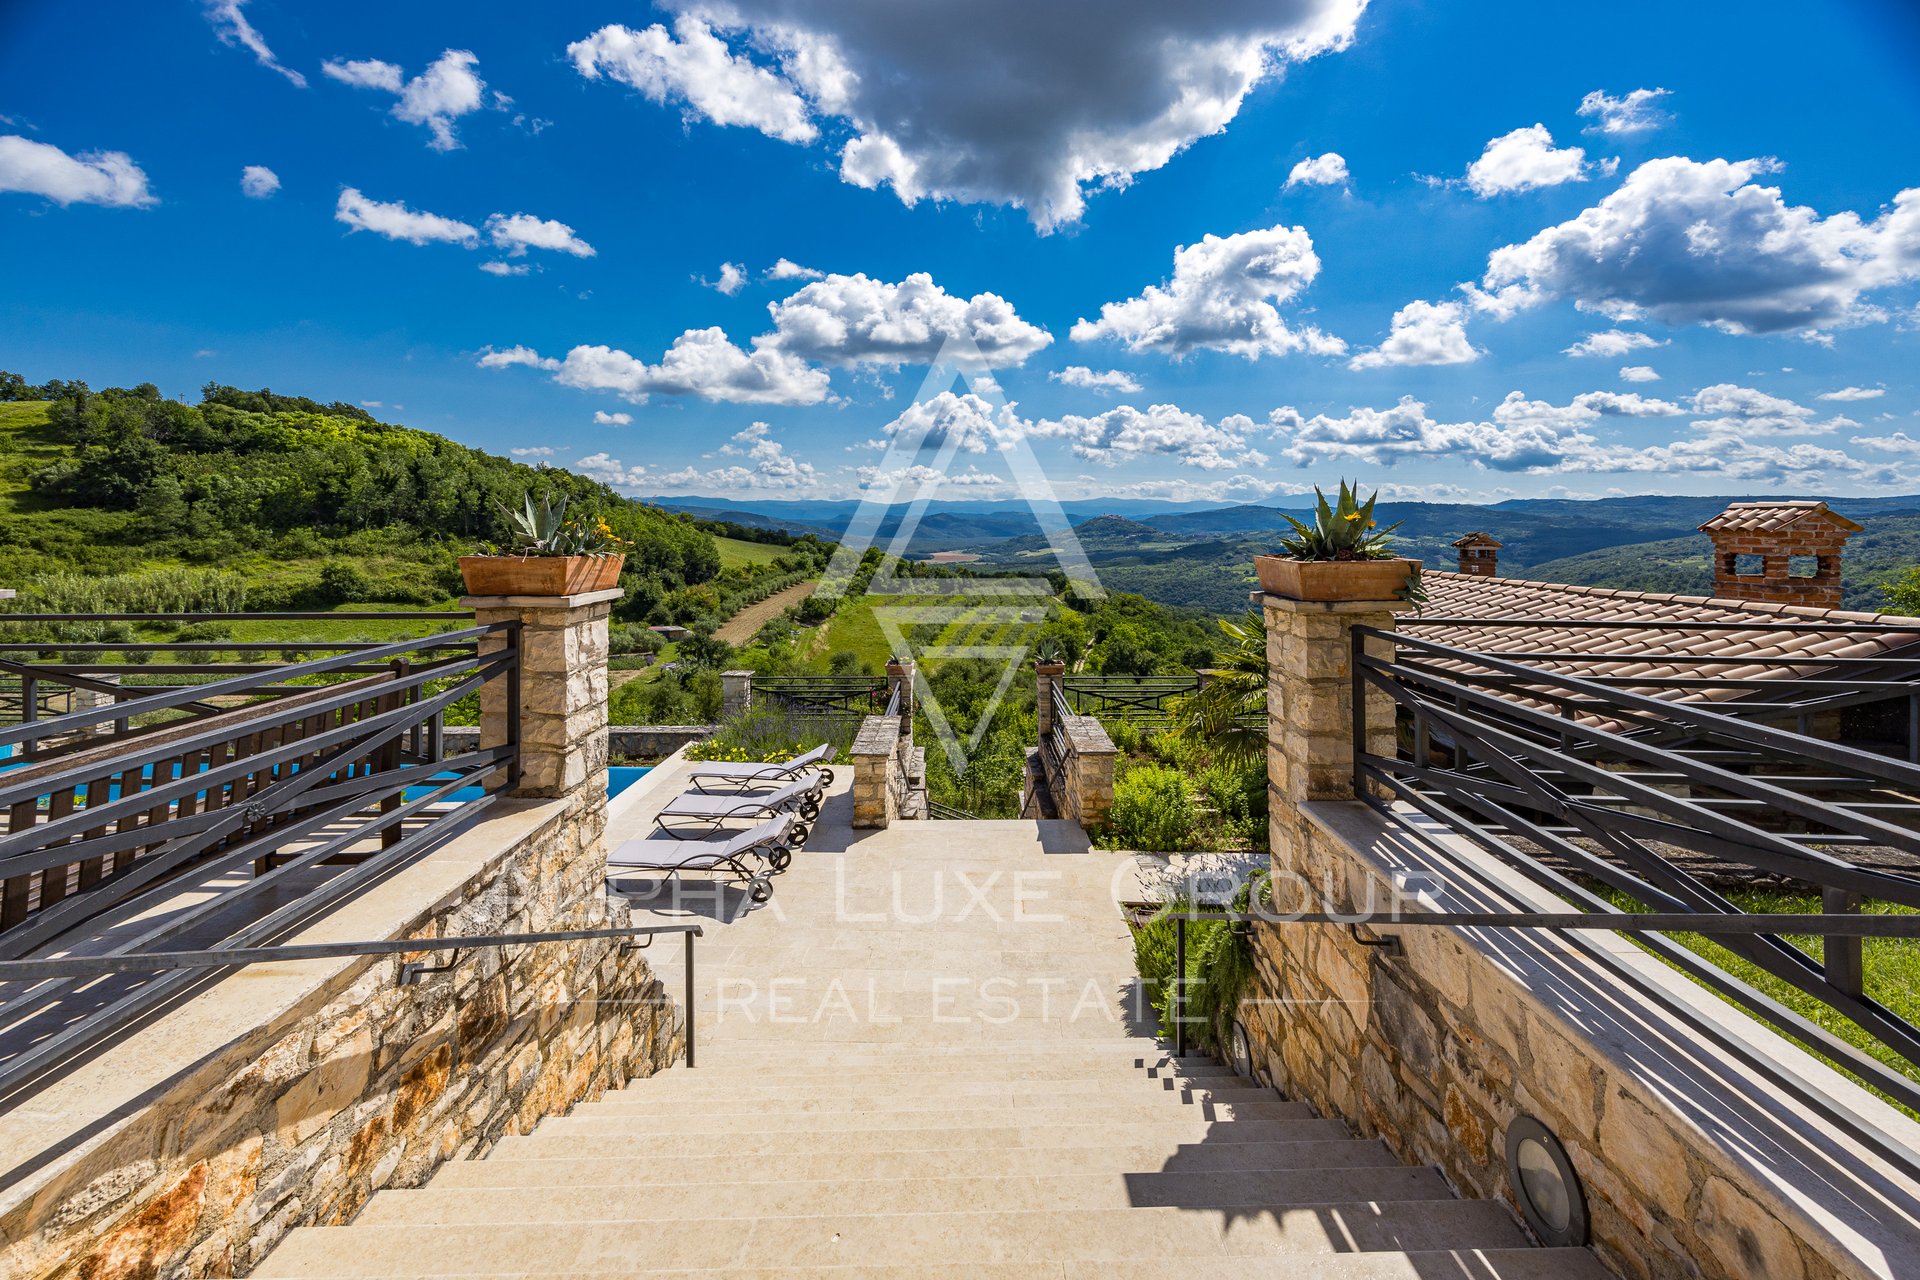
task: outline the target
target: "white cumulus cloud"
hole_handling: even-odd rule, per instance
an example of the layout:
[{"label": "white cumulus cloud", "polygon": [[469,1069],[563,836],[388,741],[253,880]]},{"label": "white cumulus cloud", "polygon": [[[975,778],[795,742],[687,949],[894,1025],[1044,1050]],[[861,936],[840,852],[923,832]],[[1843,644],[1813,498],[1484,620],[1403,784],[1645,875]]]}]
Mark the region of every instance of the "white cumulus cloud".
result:
[{"label": "white cumulus cloud", "polygon": [[1291,300],[1317,277],[1321,264],[1305,228],[1277,226],[1223,237],[1211,234],[1175,252],[1172,278],[1163,285],[1149,285],[1136,297],[1103,305],[1098,320],[1078,319],[1070,333],[1075,342],[1116,339],[1135,352],[1155,352],[1177,358],[1204,348],[1255,358],[1306,349],[1316,354],[1345,354],[1345,343],[1310,327],[1297,332],[1287,326],[1276,305]]},{"label": "white cumulus cloud", "polygon": [[480,233],[475,227],[457,220],[408,208],[403,202],[383,202],[370,199],[354,187],[344,188],[338,199],[335,218],[354,231],[367,230],[390,239],[405,241],[417,245],[442,242],[470,245],[477,243]]},{"label": "white cumulus cloud", "polygon": [[1753,179],[1777,167],[1766,161],[1706,161],[1669,157],[1644,163],[1612,194],[1574,218],[1492,252],[1480,288],[1468,287],[1478,306],[1503,314],[1556,297],[1619,321],[1649,318],[1671,325],[1705,324],[1736,335],[1818,331],[1888,318],[1865,294],[1920,276],[1920,187],[1899,192],[1891,207],[1871,222],[1849,211],[1823,218],[1808,207],[1787,205],[1779,188],[1759,185]]},{"label": "white cumulus cloud", "polygon": [[950,339],[965,339],[992,366],[1018,366],[1052,342],[1051,334],[1021,318],[1006,299],[988,292],[965,299],[945,292],[927,273],[916,273],[895,284],[860,275],[826,275],[769,307],[775,330],[755,343],[791,356],[835,365],[925,363],[935,359]]},{"label": "white cumulus cloud", "polygon": [[15,135],[0,136],[0,191],[40,195],[61,205],[86,203],[117,207],[145,207],[157,202],[149,190],[147,176],[126,153],[99,151],[71,155],[57,147]]},{"label": "white cumulus cloud", "polygon": [[1542,123],[1518,129],[1489,141],[1480,157],[1469,166],[1466,177],[1468,188],[1483,198],[1505,193],[1531,190],[1585,179],[1588,167],[1583,149],[1578,147],[1556,149],[1549,131]]},{"label": "white cumulus cloud", "polygon": [[281,182],[278,176],[268,167],[256,165],[248,165],[243,168],[240,185],[244,195],[250,198],[261,199],[269,198],[281,189]]},{"label": "white cumulus cloud", "polygon": [[629,466],[603,451],[576,459],[572,466],[572,470],[617,489],[632,490],[647,483],[648,469],[645,465]]},{"label": "white cumulus cloud", "polygon": [[506,215],[495,213],[486,219],[485,229],[491,244],[515,257],[523,256],[530,247],[566,253],[578,257],[595,256],[594,248],[579,238],[567,224],[525,213]]},{"label": "white cumulus cloud", "polygon": [[1656,104],[1670,92],[1662,88],[1630,90],[1624,97],[1613,97],[1602,91],[1593,91],[1584,96],[1577,110],[1579,115],[1594,119],[1588,130],[1611,136],[1633,135],[1650,131],[1666,123],[1668,118]]},{"label": "white cumulus cloud", "polygon": [[796,279],[807,280],[822,280],[826,273],[794,262],[782,256],[764,274],[764,279],[779,281]]},{"label": "white cumulus cloud", "polygon": [[395,119],[426,126],[432,135],[430,147],[444,152],[460,147],[454,126],[459,117],[479,110],[485,103],[485,84],[474,71],[478,59],[471,51],[448,49],[422,73],[408,80],[400,66],[375,59],[361,60],[328,60],[321,69],[329,77],[352,86],[393,94],[399,99],[390,110]]},{"label": "white cumulus cloud", "polygon": [[1619,377],[1624,381],[1640,383],[1660,380],[1660,376],[1651,366],[1637,365],[1635,366],[1623,366],[1619,372]]},{"label": "white cumulus cloud", "polygon": [[1126,394],[1136,394],[1143,389],[1131,373],[1120,370],[1096,371],[1086,366],[1073,365],[1049,373],[1049,379],[1070,386],[1092,390],[1101,394],[1115,393]]},{"label": "white cumulus cloud", "polygon": [[751,353],[733,344],[720,328],[688,330],[675,340],[658,364],[649,364],[624,351],[602,345],[577,345],[562,361],[519,346],[483,355],[478,364],[489,369],[523,365],[551,372],[558,383],[578,389],[613,392],[638,403],[652,395],[695,396],[723,402],[807,405],[826,399],[829,386],[828,374],[781,352],[758,345]]},{"label": "white cumulus cloud", "polygon": [[818,134],[807,105],[788,78],[757,64],[745,52],[735,54],[703,17],[689,13],[676,18],[672,32],[659,23],[639,31],[620,25],[608,25],[566,49],[580,74],[592,80],[604,74],[636,89],[656,104],[678,103],[689,120],[705,119],[715,124],[748,127],[787,142],[810,143]]},{"label": "white cumulus cloud", "polygon": [[769,424],[757,420],[733,436],[721,452],[744,457],[747,463],[706,470],[690,467],[655,477],[651,482],[656,491],[695,489],[722,493],[744,489],[788,491],[817,489],[824,479],[813,464],[799,460],[786,453],[783,444],[771,438]]},{"label": "white cumulus cloud", "polygon": [[1291,169],[1285,185],[1289,188],[1301,185],[1324,186],[1346,185],[1351,180],[1345,159],[1339,153],[1328,152],[1321,155],[1300,161]]},{"label": "white cumulus cloud", "polygon": [[1886,389],[1882,387],[1865,388],[1854,386],[1849,386],[1832,391],[1820,394],[1818,398],[1827,401],[1855,402],[1880,398],[1886,394]]},{"label": "white cumulus cloud", "polygon": [[595,411],[593,418],[594,423],[601,425],[614,425],[623,426],[630,425],[633,419],[631,414],[624,412],[615,412]]},{"label": "white cumulus cloud", "polygon": [[907,10],[885,5],[848,5],[825,0],[666,0],[672,26],[602,28],[568,48],[583,76],[616,78],[691,118],[745,127],[800,145],[816,142],[829,122],[843,180],[869,189],[888,185],[907,205],[929,199],[1019,206],[1043,231],[1081,218],[1088,189],[1124,186],[1137,174],[1157,169],[1194,141],[1225,130],[1254,86],[1280,76],[1288,66],[1349,45],[1365,0],[1240,0],[1184,7],[1147,0],[1117,0],[1092,17],[1084,8],[996,0],[931,0]]},{"label": "white cumulus cloud", "polygon": [[532,269],[528,263],[512,263],[501,261],[486,261],[479,264],[479,271],[498,277],[515,277],[528,275]]},{"label": "white cumulus cloud", "polygon": [[1592,357],[1618,358],[1636,350],[1656,348],[1667,345],[1667,340],[1658,339],[1641,332],[1615,329],[1591,334],[1564,350],[1564,354],[1577,357]]},{"label": "white cumulus cloud", "polygon": [[1463,304],[1455,302],[1434,303],[1416,299],[1395,312],[1388,338],[1376,348],[1356,354],[1348,365],[1355,370],[1389,366],[1461,364],[1477,360],[1484,353],[1471,345],[1465,330],[1466,310]]},{"label": "white cumulus cloud", "polygon": [[710,281],[703,278],[700,282],[727,296],[732,296],[740,292],[747,282],[747,276],[742,266],[732,262],[723,262],[716,278]]},{"label": "white cumulus cloud", "polygon": [[240,46],[253,53],[258,64],[281,75],[296,87],[307,88],[307,81],[302,74],[281,64],[256,28],[252,26],[243,11],[248,0],[205,0],[205,13],[221,43]]}]

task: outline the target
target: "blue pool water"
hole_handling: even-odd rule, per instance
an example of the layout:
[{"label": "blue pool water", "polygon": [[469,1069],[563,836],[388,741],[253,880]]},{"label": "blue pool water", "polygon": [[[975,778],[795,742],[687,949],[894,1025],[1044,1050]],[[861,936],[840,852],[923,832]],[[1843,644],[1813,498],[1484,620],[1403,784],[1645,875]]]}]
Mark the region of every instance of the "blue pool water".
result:
[{"label": "blue pool water", "polygon": [[[633,783],[650,771],[650,766],[608,766],[608,796],[616,796]],[[479,799],[485,793],[482,787],[467,787],[455,791],[442,798],[448,802],[463,802]],[[405,800],[413,800],[432,793],[433,787],[423,785],[406,789]],[[442,780],[450,779],[453,775],[441,775]]]},{"label": "blue pool water", "polygon": [[[618,794],[651,770],[646,766],[609,766],[608,791],[610,796]],[[484,793],[483,788],[476,786],[459,789],[442,798],[448,802],[463,802],[479,799]],[[405,789],[404,799],[409,801],[430,794],[434,788],[426,784]],[[150,786],[154,781],[154,768],[150,763],[141,770],[143,782]],[[13,755],[13,744],[0,744],[0,761],[7,761]],[[120,797],[121,786],[116,782],[109,787],[108,800],[116,800]],[[182,766],[176,762],[171,766],[170,777],[175,780],[182,776]],[[24,766],[24,762],[0,763],[0,771]],[[84,804],[87,788],[76,788],[76,796]],[[435,775],[442,781],[453,779],[454,774]]]}]

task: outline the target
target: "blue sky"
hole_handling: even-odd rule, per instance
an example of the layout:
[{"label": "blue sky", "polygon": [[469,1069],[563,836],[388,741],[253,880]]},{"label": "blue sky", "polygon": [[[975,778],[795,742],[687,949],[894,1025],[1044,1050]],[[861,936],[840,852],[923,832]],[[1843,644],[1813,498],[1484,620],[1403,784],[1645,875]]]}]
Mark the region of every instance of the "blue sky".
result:
[{"label": "blue sky", "polygon": [[[1920,19],[1898,1],[1580,5],[1339,0],[1108,4],[1093,23],[1080,5],[739,0],[735,4],[299,5],[287,0],[159,0],[150,4],[18,3],[0,16],[0,368],[107,385],[149,380],[188,398],[207,379],[368,403],[381,417],[595,473],[634,493],[844,497],[943,441],[959,459],[949,494],[997,496],[1010,445],[1032,450],[1058,493],[1258,501],[1349,475],[1401,495],[1456,499],[1624,492],[1920,492],[1920,69]],[[930,359],[977,351],[991,376],[915,404]]]}]

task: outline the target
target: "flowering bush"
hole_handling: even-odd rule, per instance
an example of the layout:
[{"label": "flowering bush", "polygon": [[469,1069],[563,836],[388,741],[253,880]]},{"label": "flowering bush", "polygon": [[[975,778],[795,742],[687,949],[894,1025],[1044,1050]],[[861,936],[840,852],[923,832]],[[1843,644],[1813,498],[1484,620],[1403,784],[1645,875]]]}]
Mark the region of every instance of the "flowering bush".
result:
[{"label": "flowering bush", "polygon": [[716,734],[687,748],[688,759],[707,761],[782,763],[825,741],[832,747],[831,763],[842,764],[851,762],[850,746],[858,725],[852,719],[799,716],[781,706],[753,710],[722,725]]}]

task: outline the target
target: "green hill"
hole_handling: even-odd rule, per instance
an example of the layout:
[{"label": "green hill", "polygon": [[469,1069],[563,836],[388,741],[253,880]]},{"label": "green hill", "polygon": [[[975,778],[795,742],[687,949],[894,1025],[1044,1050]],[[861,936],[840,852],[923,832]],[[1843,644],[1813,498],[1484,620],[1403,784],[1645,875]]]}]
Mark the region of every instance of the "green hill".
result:
[{"label": "green hill", "polygon": [[[624,498],[603,485],[561,469],[528,467],[430,433],[381,422],[357,407],[208,384],[198,406],[165,399],[154,386],[93,391],[80,382],[19,389],[50,398],[0,403],[0,584],[21,589],[25,606],[59,588],[69,602],[83,583],[126,583],[159,571],[200,567],[239,581],[248,609],[326,608],[344,603],[436,605],[459,594],[456,557],[507,537],[499,507],[532,487],[568,496],[579,510],[596,512],[633,543],[621,581],[630,591],[622,612],[635,619],[672,607],[676,593],[711,587],[723,572],[716,540],[685,518]],[[87,600],[88,607],[112,608],[112,600]]]}]

